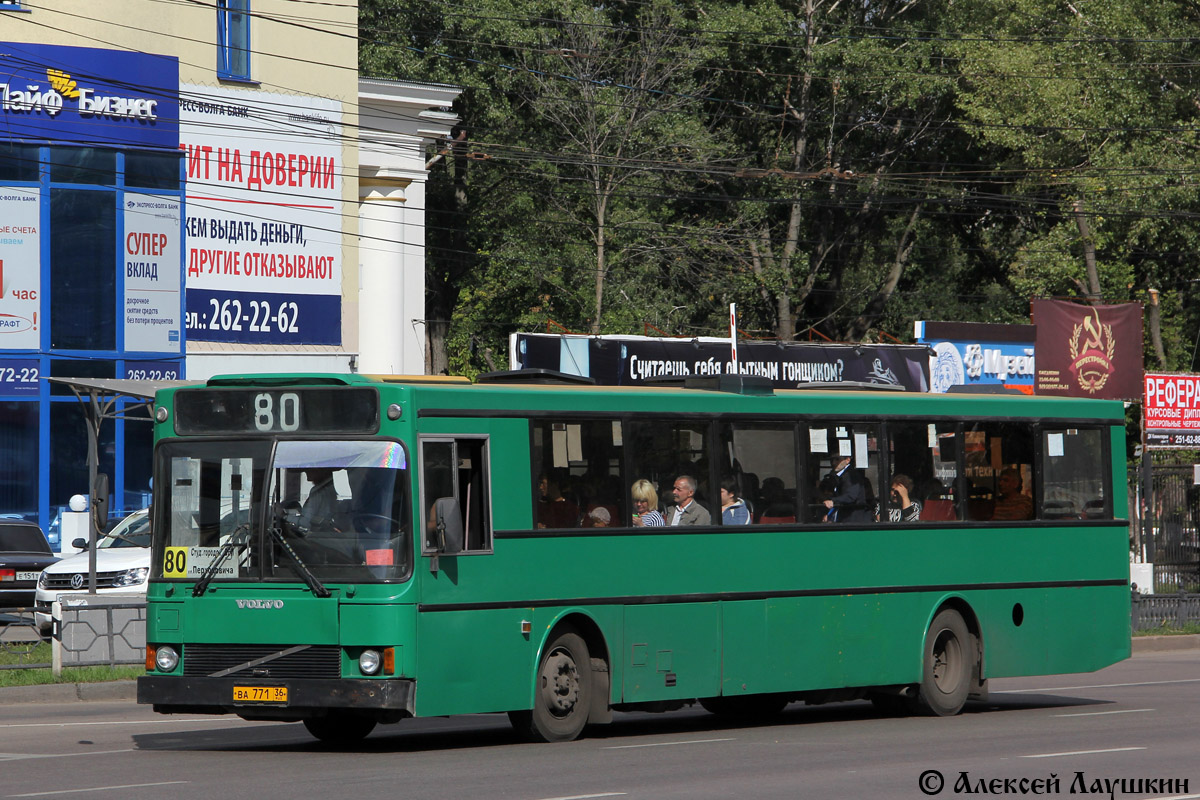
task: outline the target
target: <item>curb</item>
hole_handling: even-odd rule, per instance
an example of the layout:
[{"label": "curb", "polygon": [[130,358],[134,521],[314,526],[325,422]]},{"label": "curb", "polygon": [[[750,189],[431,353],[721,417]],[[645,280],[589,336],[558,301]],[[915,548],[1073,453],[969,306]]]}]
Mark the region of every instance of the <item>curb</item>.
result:
[{"label": "curb", "polygon": [[96,683],[47,684],[0,688],[0,704],[5,705],[15,704],[85,702],[120,702],[136,700],[136,681],[126,680]]},{"label": "curb", "polygon": [[1192,634],[1190,635],[1162,635],[1133,637],[1133,654],[1181,651],[1200,649],[1200,635]]}]

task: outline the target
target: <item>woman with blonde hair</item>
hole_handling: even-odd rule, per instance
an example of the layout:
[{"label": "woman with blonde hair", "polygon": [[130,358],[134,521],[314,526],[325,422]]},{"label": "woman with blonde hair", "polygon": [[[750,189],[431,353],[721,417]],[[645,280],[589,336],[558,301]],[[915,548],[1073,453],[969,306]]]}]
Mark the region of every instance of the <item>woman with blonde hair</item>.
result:
[{"label": "woman with blonde hair", "polygon": [[639,479],[632,485],[631,490],[634,506],[633,524],[636,526],[653,527],[665,526],[665,521],[658,509],[658,495],[652,483],[645,479]]}]

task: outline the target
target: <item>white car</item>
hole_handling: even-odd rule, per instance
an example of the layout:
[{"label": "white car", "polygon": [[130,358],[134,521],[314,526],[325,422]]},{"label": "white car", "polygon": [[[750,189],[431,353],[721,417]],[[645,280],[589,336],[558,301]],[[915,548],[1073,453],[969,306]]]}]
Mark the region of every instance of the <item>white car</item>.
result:
[{"label": "white car", "polygon": [[[98,594],[146,594],[150,561],[150,522],[147,508],[128,515],[98,541],[96,553],[96,585]],[[56,562],[42,571],[37,584],[35,604],[35,616],[37,624],[43,631],[49,629],[52,623],[51,608],[53,602],[65,596],[88,594],[89,553],[85,551]],[[80,538],[73,544],[86,547],[86,543]]]}]

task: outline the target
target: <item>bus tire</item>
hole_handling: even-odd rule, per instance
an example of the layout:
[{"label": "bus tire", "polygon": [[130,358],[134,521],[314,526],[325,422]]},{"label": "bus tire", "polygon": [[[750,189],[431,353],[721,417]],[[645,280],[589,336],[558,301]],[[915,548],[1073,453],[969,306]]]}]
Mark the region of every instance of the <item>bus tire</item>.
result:
[{"label": "bus tire", "polygon": [[943,609],[934,617],[924,641],[922,680],[918,687],[916,706],[920,713],[936,716],[951,716],[960,713],[967,699],[975,672],[974,653],[971,636],[960,614],[952,609]]},{"label": "bus tire", "polygon": [[308,718],[303,721],[308,732],[322,742],[333,744],[350,744],[360,741],[370,734],[376,726],[376,721],[368,717],[332,712],[325,716]]},{"label": "bus tire", "polygon": [[563,629],[548,644],[539,663],[535,678],[534,706],[532,710],[513,711],[509,714],[513,727],[522,737],[532,741],[551,742],[571,741],[579,737],[588,721],[592,690],[590,657],[587,646],[583,639],[571,629]]}]

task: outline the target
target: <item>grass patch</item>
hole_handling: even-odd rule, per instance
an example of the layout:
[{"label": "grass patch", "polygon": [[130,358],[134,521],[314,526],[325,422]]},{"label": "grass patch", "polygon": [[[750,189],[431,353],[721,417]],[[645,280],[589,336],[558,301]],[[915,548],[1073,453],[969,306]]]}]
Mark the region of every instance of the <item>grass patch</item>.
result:
[{"label": "grass patch", "polygon": [[[60,677],[55,677],[50,668],[0,669],[0,687],[40,685],[63,683],[92,683],[122,680],[130,680],[145,674],[144,666],[100,666],[64,668]],[[50,663],[52,659],[51,647],[48,643],[42,642],[35,645],[19,645],[10,643],[0,647],[0,667]]]}]

